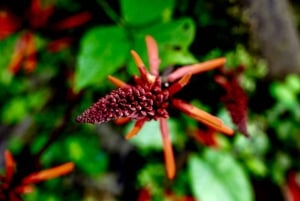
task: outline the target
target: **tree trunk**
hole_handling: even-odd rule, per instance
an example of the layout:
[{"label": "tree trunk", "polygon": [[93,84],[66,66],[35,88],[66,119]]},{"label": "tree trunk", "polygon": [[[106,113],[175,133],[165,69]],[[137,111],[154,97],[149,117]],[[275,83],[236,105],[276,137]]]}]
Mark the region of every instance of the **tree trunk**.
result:
[{"label": "tree trunk", "polygon": [[247,10],[254,37],[257,41],[260,49],[263,55],[267,60],[269,68],[269,76],[273,78],[283,78],[287,75],[293,73],[300,74],[300,45],[295,23],[293,19],[292,11],[289,6],[287,0],[247,0]]}]

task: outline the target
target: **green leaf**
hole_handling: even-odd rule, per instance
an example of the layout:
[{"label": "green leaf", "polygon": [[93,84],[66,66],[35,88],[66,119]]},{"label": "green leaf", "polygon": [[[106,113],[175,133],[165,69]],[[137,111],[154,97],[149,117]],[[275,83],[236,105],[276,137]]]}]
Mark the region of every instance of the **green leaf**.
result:
[{"label": "green leaf", "polygon": [[0,53],[1,57],[0,62],[0,83],[3,84],[7,85],[12,81],[13,75],[9,72],[8,67],[10,61],[15,48],[15,44],[19,35],[20,34],[14,34],[2,40],[0,40]]},{"label": "green leaf", "polygon": [[227,153],[209,149],[206,149],[202,158],[196,155],[191,156],[188,161],[188,169],[191,182],[191,186],[194,196],[200,201],[238,201],[242,200],[245,201],[249,201],[253,200],[253,196],[251,187],[249,182],[247,176],[240,165],[235,160],[231,155]]},{"label": "green leaf", "polygon": [[[66,154],[70,157],[71,161],[74,161],[79,168],[83,170],[86,174],[91,175],[98,175],[102,173],[106,170],[108,163],[108,159],[106,155],[99,148],[98,142],[96,137],[89,136],[91,137],[72,136],[67,139],[64,145],[66,149]],[[86,146],[90,147],[88,148],[88,150]],[[92,160],[93,162],[90,161]]]},{"label": "green leaf", "polygon": [[170,19],[173,12],[175,2],[173,1],[175,0],[167,0],[163,1],[159,0],[154,0],[150,1],[146,0],[120,0],[122,16],[126,23],[130,24],[131,25],[142,25],[157,20],[162,21],[166,21]]},{"label": "green leaf", "polygon": [[293,74],[289,75],[288,75],[285,81],[287,86],[288,86],[289,89],[295,93],[300,93],[300,79],[299,75]]},{"label": "green leaf", "polygon": [[27,102],[25,98],[17,97],[16,97],[10,101],[6,104],[2,110],[1,115],[2,120],[4,123],[11,124],[17,123],[24,119],[27,114],[28,116],[28,107]]},{"label": "green leaf", "polygon": [[[159,56],[161,60],[160,69],[162,69],[168,66],[179,65],[192,64],[198,62],[196,58],[190,53],[188,49],[194,39],[195,31],[195,24],[193,20],[189,18],[183,18],[178,20],[167,23],[162,23],[142,30],[134,35],[135,39],[134,49],[136,50],[145,62],[148,65],[147,51],[145,43],[145,35],[151,35],[155,39],[158,45],[159,49]],[[133,62],[130,62],[129,71],[136,74],[137,70]]]},{"label": "green leaf", "polygon": [[129,51],[130,49],[129,42],[123,29],[115,26],[109,26],[105,27],[101,27],[95,28],[86,33],[81,42],[80,46],[80,50],[77,63],[75,75],[75,90],[78,91],[83,88],[93,84],[100,83],[110,74],[114,73],[118,69],[123,65],[129,56]]},{"label": "green leaf", "polygon": [[[137,147],[143,152],[147,152],[151,150],[157,150],[159,151],[163,149],[161,132],[159,127],[159,123],[156,121],[150,121],[145,123],[143,127],[138,134],[133,138],[129,141],[132,143]],[[177,141],[181,141],[181,137],[175,134],[178,132],[178,127],[175,121],[170,119],[168,119],[168,124],[171,138],[172,142]],[[133,123],[129,124],[126,129],[127,133],[133,127]]]},{"label": "green leaf", "polygon": [[274,82],[273,84],[272,82],[271,88],[270,88],[272,96],[276,98],[276,99],[287,107],[290,108],[294,108],[294,107],[297,103],[297,99],[296,95],[288,86],[283,83],[279,82]]}]

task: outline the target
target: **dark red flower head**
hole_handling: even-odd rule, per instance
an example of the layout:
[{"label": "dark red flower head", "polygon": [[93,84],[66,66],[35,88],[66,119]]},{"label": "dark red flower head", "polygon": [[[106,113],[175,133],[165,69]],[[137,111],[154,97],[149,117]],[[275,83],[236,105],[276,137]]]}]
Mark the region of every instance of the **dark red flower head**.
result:
[{"label": "dark red flower head", "polygon": [[169,91],[163,91],[160,86],[159,80],[156,80],[152,86],[144,85],[136,83],[136,86],[123,87],[113,91],[101,99],[93,105],[76,119],[78,122],[85,123],[103,123],[111,120],[115,120],[123,117],[127,117],[131,119],[138,120],[144,119],[148,121],[153,119],[156,120],[159,118],[167,118],[168,116],[167,108],[169,104]]},{"label": "dark red flower head", "polygon": [[140,73],[140,77],[134,76],[134,84],[130,85],[112,76],[107,77],[119,88],[100,99],[75,119],[81,123],[103,123],[112,120],[124,119],[129,120],[135,120],[136,122],[133,129],[126,135],[126,140],[136,135],[146,121],[153,120],[159,120],[162,135],[167,173],[169,178],[173,178],[175,174],[175,163],[167,124],[168,112],[169,107],[173,107],[178,109],[191,117],[215,130],[230,135],[234,134],[232,129],[223,124],[222,120],[183,101],[173,97],[173,95],[182,89],[188,82],[192,74],[196,74],[205,71],[221,66],[225,63],[225,59],[221,58],[198,64],[182,67],[171,73],[164,79],[170,83],[170,87],[166,88],[162,87],[162,79],[159,75],[158,69],[160,61],[158,55],[158,48],[156,42],[151,36],[147,36],[146,41],[148,52],[150,67],[150,72],[148,72],[143,62],[139,56],[135,51],[131,51],[132,55]]},{"label": "dark red flower head", "polygon": [[248,100],[247,96],[245,92],[242,87],[241,87],[239,78],[241,74],[244,70],[244,66],[238,66],[237,68],[230,70],[221,69],[221,74],[216,76],[215,80],[225,91],[224,97],[223,95],[221,99],[221,100],[225,105],[226,108],[229,112],[232,120],[234,124],[238,125],[237,126],[238,131],[245,135],[245,136],[249,137],[249,135],[247,127],[248,111],[247,113]]}]

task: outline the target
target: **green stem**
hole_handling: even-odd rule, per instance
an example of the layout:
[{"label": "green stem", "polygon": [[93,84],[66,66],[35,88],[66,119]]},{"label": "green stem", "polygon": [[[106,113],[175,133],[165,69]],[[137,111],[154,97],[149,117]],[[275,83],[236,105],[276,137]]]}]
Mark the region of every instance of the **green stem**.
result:
[{"label": "green stem", "polygon": [[103,9],[104,11],[114,22],[120,26],[125,27],[125,23],[123,19],[119,16],[118,15],[105,0],[97,0],[97,1]]}]

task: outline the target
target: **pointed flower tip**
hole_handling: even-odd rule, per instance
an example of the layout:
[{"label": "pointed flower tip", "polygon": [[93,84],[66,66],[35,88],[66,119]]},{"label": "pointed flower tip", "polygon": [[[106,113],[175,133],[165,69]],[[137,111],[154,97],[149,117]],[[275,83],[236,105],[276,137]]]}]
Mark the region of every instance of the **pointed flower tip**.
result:
[{"label": "pointed flower tip", "polygon": [[145,39],[146,37],[146,41],[155,41],[155,39],[150,35],[146,35]]},{"label": "pointed flower tip", "polygon": [[145,66],[141,58],[136,51],[132,50],[130,51],[132,52],[130,52],[133,58],[136,65],[136,66],[140,68],[145,67]]},{"label": "pointed flower tip", "polygon": [[129,87],[129,85],[121,80],[113,76],[109,75],[107,76],[109,77],[107,77],[110,82],[111,82],[116,86],[121,88],[124,87]]},{"label": "pointed flower tip", "polygon": [[166,169],[167,176],[169,179],[173,179],[175,177],[176,167],[175,162],[171,140],[169,132],[169,129],[167,124],[167,120],[164,118],[160,118],[159,120],[160,124],[160,128],[162,136],[164,152],[164,154]]},{"label": "pointed flower tip", "polygon": [[182,89],[189,81],[192,75],[191,73],[188,73],[186,74],[177,82],[171,85],[168,89],[168,90],[171,96],[172,95],[176,93]]},{"label": "pointed flower tip", "polygon": [[229,127],[227,127],[227,126],[223,124],[220,130],[220,132],[224,133],[225,134],[230,136],[234,135],[234,130]]},{"label": "pointed flower tip", "polygon": [[176,171],[174,166],[174,168],[172,167],[166,167],[168,168],[167,171],[167,175],[168,179],[172,180],[173,179],[174,179]]},{"label": "pointed flower tip", "polygon": [[192,74],[195,74],[207,71],[212,70],[216,68],[218,68],[222,66],[226,63],[226,58],[224,57],[220,57],[222,58],[218,58],[210,60],[197,64],[193,65],[191,69]]},{"label": "pointed flower tip", "polygon": [[204,124],[213,129],[221,132],[228,135],[232,135],[234,132],[232,129],[223,124],[223,121],[217,117],[210,114],[200,109],[181,100],[177,99],[173,99],[172,102],[173,106],[180,110],[189,116]]},{"label": "pointed flower tip", "polygon": [[10,151],[8,150],[6,150],[5,153],[5,164],[6,174],[6,178],[9,182],[12,178],[13,176],[15,169],[14,171],[15,166],[15,162],[13,157]]},{"label": "pointed flower tip", "polygon": [[182,78],[183,79],[180,79],[179,83],[183,86],[185,86],[189,81],[192,75],[192,73],[188,72],[190,73],[185,74]]}]

